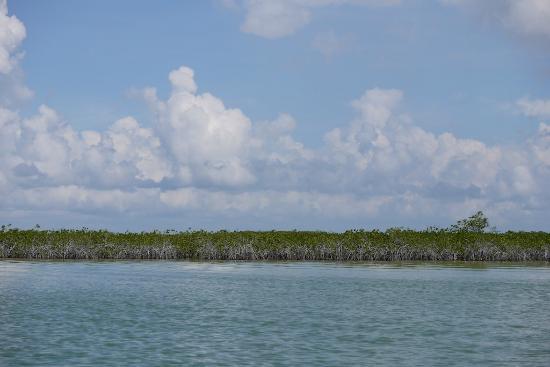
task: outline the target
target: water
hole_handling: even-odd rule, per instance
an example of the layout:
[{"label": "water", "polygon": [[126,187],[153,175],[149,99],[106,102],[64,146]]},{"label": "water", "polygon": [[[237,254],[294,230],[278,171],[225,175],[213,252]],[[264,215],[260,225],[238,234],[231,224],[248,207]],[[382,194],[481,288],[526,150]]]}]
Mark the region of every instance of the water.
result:
[{"label": "water", "polygon": [[358,366],[550,366],[550,267],[486,265],[471,268],[434,265],[405,266],[372,264],[268,263],[120,262],[16,262],[0,261],[0,366]]}]

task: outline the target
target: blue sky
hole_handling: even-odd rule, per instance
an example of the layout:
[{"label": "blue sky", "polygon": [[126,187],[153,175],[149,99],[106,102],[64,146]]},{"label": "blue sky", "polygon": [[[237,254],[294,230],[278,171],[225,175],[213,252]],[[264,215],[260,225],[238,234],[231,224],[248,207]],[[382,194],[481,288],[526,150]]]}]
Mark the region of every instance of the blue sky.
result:
[{"label": "blue sky", "polygon": [[[2,137],[17,144],[0,152],[4,172],[0,186],[11,199],[0,200],[0,221],[26,226],[38,223],[48,226],[90,226],[116,229],[183,228],[297,228],[339,230],[352,227],[445,225],[476,210],[485,210],[501,228],[547,229],[550,146],[546,122],[550,120],[550,2],[545,0],[489,1],[482,4],[469,0],[414,1],[381,0],[181,1],[96,1],[90,2],[13,0],[0,22],[0,50],[10,58],[0,61],[1,106],[5,109]],[[200,98],[206,92],[225,106],[221,112],[214,102]],[[169,81],[168,74],[177,69],[177,81]],[[36,204],[35,195],[53,198]],[[189,90],[189,77],[199,88]],[[23,87],[30,92],[20,96]]]},{"label": "blue sky", "polygon": [[[28,85],[37,93],[35,103],[48,103],[79,128],[104,128],[114,120],[130,113],[144,113],[127,96],[128,89],[154,85],[167,94],[166,73],[184,64],[195,70],[202,89],[216,94],[229,106],[241,108],[254,120],[271,119],[280,112],[289,112],[299,120],[298,134],[309,144],[319,144],[324,131],[351,118],[349,102],[369,87],[400,88],[407,94],[406,110],[418,117],[418,123],[438,132],[451,130],[463,136],[485,139],[513,139],[526,122],[506,111],[506,104],[525,95],[544,95],[548,93],[548,71],[550,56],[531,47],[501,31],[476,22],[453,9],[436,2],[412,1],[402,5],[379,8],[359,8],[355,6],[328,7],[319,9],[310,25],[283,39],[269,40],[238,31],[243,13],[228,9],[213,1],[97,1],[91,2],[18,0],[10,3],[12,11],[24,22],[29,34],[23,46],[27,56],[22,62]],[[331,33],[351,39],[345,48],[328,59],[312,46],[315,36]],[[499,138],[493,133],[499,128]]]}]

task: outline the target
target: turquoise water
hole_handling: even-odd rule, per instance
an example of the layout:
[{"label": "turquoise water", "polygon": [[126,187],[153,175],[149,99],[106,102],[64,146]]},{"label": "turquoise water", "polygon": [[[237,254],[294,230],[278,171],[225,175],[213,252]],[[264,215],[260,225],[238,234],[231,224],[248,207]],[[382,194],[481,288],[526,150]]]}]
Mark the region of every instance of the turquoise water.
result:
[{"label": "turquoise water", "polygon": [[471,268],[441,265],[419,265],[398,266],[394,264],[268,263],[124,262],[20,262],[0,261],[0,366],[365,366],[550,366],[550,267],[485,265]]}]

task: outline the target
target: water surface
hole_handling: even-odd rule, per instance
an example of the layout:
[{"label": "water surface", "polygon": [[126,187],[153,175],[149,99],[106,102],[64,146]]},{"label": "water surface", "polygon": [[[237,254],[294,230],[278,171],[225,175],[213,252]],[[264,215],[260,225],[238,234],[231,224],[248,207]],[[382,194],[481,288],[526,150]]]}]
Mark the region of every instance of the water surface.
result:
[{"label": "water surface", "polygon": [[484,264],[473,267],[426,264],[400,265],[394,264],[272,263],[120,262],[24,262],[0,261],[0,366],[245,366],[398,366],[550,366],[550,267]]}]

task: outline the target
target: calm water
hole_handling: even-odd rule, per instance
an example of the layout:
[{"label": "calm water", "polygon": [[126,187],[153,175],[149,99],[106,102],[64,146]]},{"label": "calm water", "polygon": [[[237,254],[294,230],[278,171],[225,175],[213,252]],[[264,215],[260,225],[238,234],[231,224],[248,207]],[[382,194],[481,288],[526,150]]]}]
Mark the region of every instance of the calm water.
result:
[{"label": "calm water", "polygon": [[550,366],[550,267],[490,265],[476,268],[426,265],[403,266],[391,265],[347,265],[312,263],[216,263],[160,262],[17,262],[0,261],[0,366],[288,366]]}]

